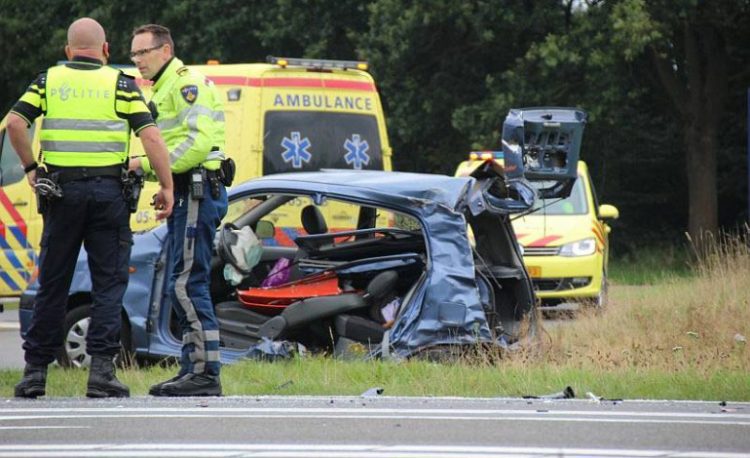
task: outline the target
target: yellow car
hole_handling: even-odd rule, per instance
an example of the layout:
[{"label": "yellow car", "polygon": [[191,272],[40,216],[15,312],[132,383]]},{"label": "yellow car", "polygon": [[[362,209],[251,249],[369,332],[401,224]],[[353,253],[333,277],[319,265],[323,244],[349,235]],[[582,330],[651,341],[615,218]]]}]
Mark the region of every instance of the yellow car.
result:
[{"label": "yellow car", "polygon": [[604,221],[619,218],[619,209],[609,204],[599,204],[585,163],[578,160],[578,174],[569,197],[562,199],[537,199],[533,212],[514,218],[513,225],[517,238],[523,248],[525,264],[534,284],[538,296],[542,301],[543,308],[563,308],[570,304],[589,303],[598,307],[606,306],[607,299],[607,273],[609,249],[608,236],[611,229]]},{"label": "yellow car", "polygon": [[[604,220],[619,218],[619,212],[616,207],[606,204],[599,205],[587,166],[583,161],[577,161],[577,177],[573,183],[569,197],[563,198],[537,199],[530,212],[513,217],[513,227],[524,254],[524,262],[534,285],[537,296],[542,302],[541,310],[576,309],[581,302],[603,308],[607,302],[607,272],[609,249],[608,236],[611,229]],[[456,176],[469,175],[482,162],[490,158],[503,167],[503,157],[501,152],[471,153],[470,159],[458,165]],[[542,189],[552,186],[553,181],[531,181],[532,186]]]}]

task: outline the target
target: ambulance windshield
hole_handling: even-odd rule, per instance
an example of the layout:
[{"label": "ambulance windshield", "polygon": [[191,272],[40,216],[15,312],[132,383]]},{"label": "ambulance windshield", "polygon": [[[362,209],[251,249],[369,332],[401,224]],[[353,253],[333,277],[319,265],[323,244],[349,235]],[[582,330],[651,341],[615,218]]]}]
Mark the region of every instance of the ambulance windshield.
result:
[{"label": "ambulance windshield", "polygon": [[263,175],[285,172],[312,171],[327,168],[383,170],[383,163],[381,145],[376,117],[372,115],[307,111],[270,111],[265,114],[264,125],[264,144]]}]

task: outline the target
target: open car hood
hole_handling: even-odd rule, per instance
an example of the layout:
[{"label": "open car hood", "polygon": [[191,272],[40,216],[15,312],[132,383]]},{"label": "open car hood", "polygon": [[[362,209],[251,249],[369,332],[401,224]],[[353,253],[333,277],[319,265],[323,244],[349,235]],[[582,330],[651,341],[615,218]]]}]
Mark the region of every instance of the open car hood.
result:
[{"label": "open car hood", "polygon": [[532,181],[554,181],[555,185],[540,191],[540,196],[546,198],[563,198],[569,195],[572,184],[577,176],[577,164],[579,159],[583,132],[587,117],[586,113],[575,108],[543,107],[510,109],[503,125],[503,141],[511,145],[521,145],[525,177]]}]

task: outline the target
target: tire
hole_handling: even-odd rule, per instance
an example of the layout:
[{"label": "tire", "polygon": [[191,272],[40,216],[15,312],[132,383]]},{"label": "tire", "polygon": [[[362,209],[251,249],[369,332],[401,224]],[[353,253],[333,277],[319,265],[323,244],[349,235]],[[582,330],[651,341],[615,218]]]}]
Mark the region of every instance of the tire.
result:
[{"label": "tire", "polygon": [[[86,304],[70,310],[66,315],[64,322],[64,338],[63,345],[58,352],[56,358],[59,365],[67,368],[78,367],[90,367],[91,357],[86,351],[86,338],[90,321],[90,305]],[[122,348],[116,359],[117,365],[129,365],[135,361],[132,349],[131,331],[129,323],[125,318],[122,324],[120,341]]]}]

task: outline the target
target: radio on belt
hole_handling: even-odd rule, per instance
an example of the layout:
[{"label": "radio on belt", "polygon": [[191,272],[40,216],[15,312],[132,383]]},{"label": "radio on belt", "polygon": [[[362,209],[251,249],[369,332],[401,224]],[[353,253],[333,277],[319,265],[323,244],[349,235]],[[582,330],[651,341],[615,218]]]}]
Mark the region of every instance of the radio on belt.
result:
[{"label": "radio on belt", "polygon": [[205,191],[204,188],[204,172],[203,167],[192,170],[190,176],[190,195],[193,200],[203,200]]}]

